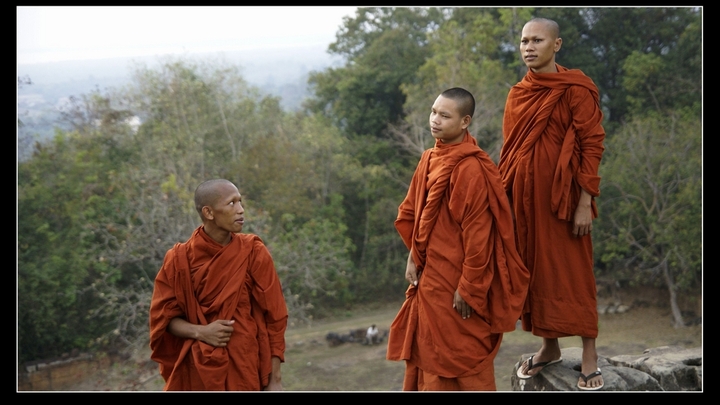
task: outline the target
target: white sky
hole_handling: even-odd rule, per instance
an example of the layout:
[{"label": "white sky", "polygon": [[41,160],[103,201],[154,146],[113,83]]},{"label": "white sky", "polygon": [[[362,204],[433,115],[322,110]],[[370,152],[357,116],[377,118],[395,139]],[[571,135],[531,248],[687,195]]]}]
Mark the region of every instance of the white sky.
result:
[{"label": "white sky", "polygon": [[121,57],[156,56],[167,54],[232,51],[265,47],[279,47],[309,45],[328,45],[333,42],[344,16],[354,17],[356,7],[318,6],[17,6],[17,64],[28,64],[67,60],[79,60]]}]

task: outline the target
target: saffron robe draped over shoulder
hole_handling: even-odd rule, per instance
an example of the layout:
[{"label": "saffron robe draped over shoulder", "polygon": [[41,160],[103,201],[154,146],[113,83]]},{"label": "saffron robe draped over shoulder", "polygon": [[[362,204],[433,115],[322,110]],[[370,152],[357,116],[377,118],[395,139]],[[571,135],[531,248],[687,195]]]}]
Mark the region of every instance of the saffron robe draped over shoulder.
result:
[{"label": "saffron robe draped over shoulder", "polygon": [[[271,358],[277,357],[284,362],[285,339],[288,313],[279,280],[270,254],[259,237],[249,234],[231,234],[231,242],[224,246],[211,239],[200,226],[185,244],[177,244],[167,252],[164,262],[156,277],[150,311],[150,334],[151,358],[159,364],[160,372],[166,382],[164,389],[169,391],[232,390],[260,390],[268,384],[272,369]],[[181,317],[191,323],[205,325],[219,319],[235,320],[233,333],[226,347],[215,347],[198,340],[179,338],[169,333],[166,329],[171,319]]]},{"label": "saffron robe draped over shoulder", "polygon": [[532,277],[523,316],[523,329],[539,336],[550,338],[569,336],[597,337],[598,326],[595,278],[593,272],[593,256],[591,235],[577,237],[572,235],[574,215],[583,188],[592,196],[591,208],[594,219],[598,215],[595,199],[600,193],[598,171],[603,151],[604,132],[597,88],[591,79],[576,69],[568,69],[556,64],[558,72],[537,74],[529,70],[521,82],[512,87],[507,98],[503,124],[504,141],[498,166],[514,212],[518,249]]},{"label": "saffron robe draped over shoulder", "polygon": [[[406,360],[407,364],[434,378],[461,378],[473,376],[487,380],[480,383],[495,385],[491,368],[502,338],[502,333],[514,330],[521,313],[529,282],[529,274],[516,250],[510,207],[497,168],[485,151],[478,147],[474,138],[467,132],[462,143],[447,145],[437,141],[435,147],[424,152],[414,174],[406,197],[399,207],[395,225],[407,248],[411,250],[420,276],[417,288],[411,285],[406,292],[406,299],[390,328],[387,356],[388,360]],[[456,289],[475,312],[465,321],[453,306]],[[409,379],[407,370],[404,390],[418,389]]]}]

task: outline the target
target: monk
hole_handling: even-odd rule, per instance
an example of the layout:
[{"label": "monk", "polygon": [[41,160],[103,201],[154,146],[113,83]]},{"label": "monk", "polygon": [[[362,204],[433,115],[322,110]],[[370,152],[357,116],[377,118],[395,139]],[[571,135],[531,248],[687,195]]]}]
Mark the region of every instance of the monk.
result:
[{"label": "monk", "polygon": [[405,275],[410,284],[406,292],[406,299],[391,326],[386,359],[406,361],[403,390],[437,391],[496,390],[493,361],[498,351],[504,333],[514,330],[522,309],[529,282],[529,274],[516,250],[510,207],[496,166],[468,131],[475,108],[474,96],[463,88],[451,88],[439,95],[432,106],[429,122],[436,146],[424,152],[412,178],[406,197],[399,207],[395,226],[409,251]]},{"label": "monk", "polygon": [[517,372],[519,378],[530,378],[561,359],[558,337],[581,336],[583,345],[582,366],[577,386],[580,390],[595,390],[603,387],[603,377],[597,365],[596,339],[598,334],[598,322],[595,278],[593,273],[592,220],[598,216],[595,198],[600,194],[598,170],[603,152],[604,131],[597,87],[590,78],[577,69],[568,69],[555,63],[555,56],[562,44],[557,23],[549,19],[535,18],[524,24],[520,47],[522,57],[529,70],[521,81],[512,87],[507,97],[503,125],[504,142],[500,154],[499,169],[513,209],[519,251],[531,275],[531,282],[522,318],[522,328],[543,339],[540,350],[521,364]]},{"label": "monk", "polygon": [[187,242],[177,244],[167,252],[162,266],[156,277],[150,311],[150,336],[151,358],[159,364],[160,372],[165,381],[164,391],[240,390],[245,391],[282,390],[281,365],[284,361],[285,337],[288,314],[280,283],[271,256],[260,238],[251,234],[241,234],[245,218],[241,195],[235,185],[228,180],[218,179],[204,182],[195,190],[195,205],[203,224],[197,228]]}]

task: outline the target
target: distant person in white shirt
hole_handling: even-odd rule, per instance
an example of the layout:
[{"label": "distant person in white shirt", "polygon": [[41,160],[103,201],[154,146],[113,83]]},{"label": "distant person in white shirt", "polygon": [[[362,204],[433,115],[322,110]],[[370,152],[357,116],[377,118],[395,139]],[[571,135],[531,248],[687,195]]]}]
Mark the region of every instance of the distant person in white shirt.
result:
[{"label": "distant person in white shirt", "polygon": [[368,328],[366,334],[365,340],[365,344],[376,344],[378,339],[378,330],[375,324],[374,324]]}]

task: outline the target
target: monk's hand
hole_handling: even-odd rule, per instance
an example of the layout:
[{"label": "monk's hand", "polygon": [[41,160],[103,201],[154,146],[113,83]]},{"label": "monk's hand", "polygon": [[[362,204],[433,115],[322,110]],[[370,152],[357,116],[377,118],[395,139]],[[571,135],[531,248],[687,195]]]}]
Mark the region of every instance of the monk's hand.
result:
[{"label": "monk's hand", "polygon": [[581,189],[580,197],[574,214],[573,225],[573,236],[580,237],[590,234],[592,230],[592,195],[583,189]]},{"label": "monk's hand", "polygon": [[217,320],[204,326],[199,333],[198,339],[206,343],[215,347],[225,347],[229,341],[233,331],[233,326],[234,320]]},{"label": "monk's hand", "polygon": [[419,273],[415,264],[411,254],[410,254],[407,261],[405,277],[407,281],[409,281],[412,285],[417,286],[421,271]]},{"label": "monk's hand", "polygon": [[280,381],[276,381],[271,378],[268,385],[262,390],[267,391],[283,391],[282,383]]},{"label": "monk's hand", "polygon": [[466,303],[457,290],[456,290],[454,294],[454,298],[453,307],[461,315],[464,320],[470,317],[473,311],[472,307],[471,307]]},{"label": "monk's hand", "polygon": [[573,235],[579,237],[586,235],[591,233],[592,229],[592,212],[590,204],[586,206],[578,205],[578,206],[575,212],[574,218]]}]

